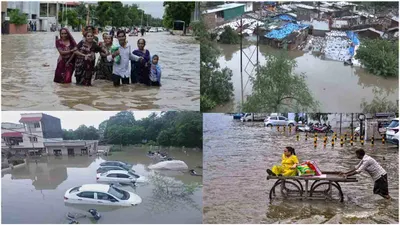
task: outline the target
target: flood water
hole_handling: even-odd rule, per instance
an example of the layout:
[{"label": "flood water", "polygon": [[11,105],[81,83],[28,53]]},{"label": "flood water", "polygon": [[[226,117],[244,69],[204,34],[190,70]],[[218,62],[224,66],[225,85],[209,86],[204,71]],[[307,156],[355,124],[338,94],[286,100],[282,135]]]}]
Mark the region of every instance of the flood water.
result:
[{"label": "flood water", "polygon": [[393,199],[389,201],[373,194],[373,181],[366,172],[356,175],[358,183],[340,183],[344,196],[344,203],[339,203],[330,201],[310,200],[287,200],[277,199],[270,203],[269,192],[276,180],[266,180],[267,175],[266,169],[281,163],[281,157],[286,146],[293,146],[300,161],[309,160],[315,160],[322,171],[348,171],[360,161],[355,157],[354,148],[361,147],[359,142],[353,147],[347,146],[323,147],[320,143],[315,150],[311,138],[307,142],[303,139],[297,142],[295,134],[283,134],[273,129],[264,127],[262,123],[243,123],[233,120],[231,116],[220,114],[204,114],[203,119],[204,160],[203,219],[204,223],[238,223],[242,224],[259,223],[296,223],[325,223],[336,215],[343,216],[341,220],[332,223],[398,223],[399,210],[398,203],[399,198],[398,155],[398,148],[392,145],[386,145],[376,142],[374,148],[367,144],[364,147],[366,153],[377,160],[388,173],[389,192]]},{"label": "flood water", "polygon": [[[144,110],[149,109],[172,110],[199,110],[200,87],[199,44],[193,37],[174,36],[164,32],[145,34],[146,47],[152,55],[159,55],[159,63],[162,69],[161,87],[150,87],[139,85],[124,85],[118,88],[114,87],[111,81],[95,80],[92,87],[76,86],[74,76],[72,84],[58,84],[53,82],[56,65],[59,54],[55,47],[55,35],[59,35],[58,31],[20,35],[2,35],[2,110],[9,110],[97,110],[127,110],[131,109]],[[137,40],[141,37],[126,37],[133,50],[137,48]],[[73,35],[77,43],[83,38],[80,32],[74,32]],[[48,64],[48,67],[43,67],[42,64]],[[100,42],[103,39],[99,35]],[[97,53],[96,60],[100,56]]]},{"label": "flood water", "polygon": [[[135,193],[142,198],[142,203],[137,206],[124,208],[108,206],[72,205],[64,203],[63,198],[65,191],[72,187],[84,184],[96,184],[96,170],[104,160],[119,160],[132,163],[134,169],[138,174],[148,177],[153,173],[146,168],[155,162],[144,154],[150,149],[137,149],[128,151],[119,152],[107,157],[84,157],[80,156],[56,158],[52,156],[42,158],[37,165],[33,160],[27,166],[14,170],[10,173],[2,174],[2,223],[32,223],[36,224],[45,223],[67,223],[66,213],[82,213],[91,208],[97,209],[102,216],[98,223],[114,224],[119,223],[149,223],[153,224],[162,223],[185,223],[202,223],[202,176],[192,176],[187,172],[183,173],[167,173],[170,177],[188,184],[198,183],[200,185],[192,195],[184,196],[178,196],[157,190],[160,186],[152,182],[148,184],[140,184],[135,188],[126,185],[124,189]],[[202,175],[201,169],[197,167],[202,165],[202,153],[189,149],[169,150],[169,154],[176,159],[182,160],[187,163],[190,169],[194,169]],[[96,223],[85,217],[77,220],[83,224]]]},{"label": "flood water", "polygon": [[[344,66],[342,62],[323,60],[312,54],[301,51],[288,51],[289,57],[296,60],[297,66],[294,71],[295,74],[306,74],[306,82],[315,99],[319,101],[320,105],[320,111],[327,112],[357,112],[361,110],[360,105],[364,98],[368,103],[372,101],[375,95],[381,97],[385,97],[396,104],[398,99],[398,78],[388,78],[388,79],[370,74],[363,68]],[[234,98],[232,102],[214,109],[213,112],[233,112],[237,111],[241,101],[241,86],[240,63],[240,46],[219,44],[223,54],[218,60],[222,68],[227,67],[231,69],[233,73],[232,81],[234,88]],[[265,65],[265,54],[277,54],[282,52],[282,50],[275,49],[267,45],[260,45],[259,61],[261,65]],[[252,85],[246,72],[243,72],[243,78],[244,96],[252,94]],[[248,45],[244,51],[250,58],[256,48],[256,45]],[[243,54],[243,69],[249,61]],[[251,72],[253,67],[251,64],[247,67],[246,71]],[[256,52],[252,58],[253,63],[256,63]],[[255,73],[251,73],[254,77]],[[374,93],[377,91],[382,93]]]}]

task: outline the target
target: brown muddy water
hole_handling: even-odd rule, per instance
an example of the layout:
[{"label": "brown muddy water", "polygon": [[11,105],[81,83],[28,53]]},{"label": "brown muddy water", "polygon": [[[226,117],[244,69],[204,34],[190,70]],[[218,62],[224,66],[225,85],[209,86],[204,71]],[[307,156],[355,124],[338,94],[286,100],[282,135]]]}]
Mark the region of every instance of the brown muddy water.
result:
[{"label": "brown muddy water", "polygon": [[373,180],[365,173],[356,176],[358,183],[341,183],[344,196],[344,202],[340,203],[328,201],[306,200],[286,200],[278,199],[270,203],[268,195],[275,181],[266,179],[266,169],[280,163],[283,150],[286,146],[293,146],[300,161],[309,160],[315,160],[323,171],[348,171],[360,161],[355,157],[353,148],[360,147],[358,142],[354,147],[346,146],[324,147],[320,145],[314,150],[312,139],[297,142],[295,135],[282,134],[271,128],[264,127],[262,123],[243,123],[233,120],[232,116],[211,113],[203,115],[203,141],[204,156],[203,219],[204,223],[239,223],[243,224],[256,223],[266,224],[271,223],[319,223],[342,223],[398,223],[399,209],[398,205],[399,193],[398,160],[399,153],[395,146],[376,143],[374,147],[367,145],[363,146],[366,152],[380,163],[388,173],[389,191],[394,200],[388,201],[373,193]]},{"label": "brown muddy water", "polygon": [[[361,110],[360,105],[364,98],[369,104],[376,95],[380,97],[385,97],[392,102],[396,103],[398,99],[399,88],[399,82],[398,78],[384,78],[370,74],[364,68],[344,66],[342,62],[323,60],[313,54],[300,51],[288,51],[289,57],[296,60],[297,66],[294,71],[297,74],[305,73],[306,77],[306,82],[315,99],[320,102],[320,111],[327,112],[357,112]],[[212,111],[217,112],[237,112],[241,102],[241,87],[240,64],[240,46],[219,44],[219,46],[222,50],[222,55],[218,60],[222,68],[227,67],[231,69],[233,73],[232,81],[234,88],[234,98],[231,103],[225,105],[219,106]],[[282,52],[267,45],[260,45],[260,49],[259,60],[261,65],[265,65],[265,54],[280,54]],[[252,94],[252,85],[246,72],[243,72],[243,78],[244,96]],[[248,44],[244,52],[250,57],[257,46]],[[243,54],[243,69],[249,61]],[[247,67],[246,71],[251,72],[253,68],[251,64]],[[256,63],[256,52],[252,57],[252,61]],[[383,93],[375,93],[375,91],[381,92]],[[254,76],[255,73],[250,73]]]},{"label": "brown muddy water", "polygon": [[[111,82],[102,80],[95,80],[92,87],[75,86],[75,76],[72,84],[58,84],[53,82],[57,59],[59,55],[54,44],[55,36],[58,32],[47,32],[22,35],[2,35],[2,110],[9,110],[108,110],[127,110],[131,109],[142,110],[150,109],[169,110],[199,110],[200,86],[199,43],[191,37],[174,36],[167,33],[147,33],[144,37],[146,41],[146,47],[152,55],[157,54],[160,58],[159,62],[162,69],[161,87],[148,87],[140,85],[125,85],[116,89]],[[137,48],[136,44],[139,37],[128,37],[128,42],[133,50]],[[78,43],[83,37],[80,32],[73,32],[73,36]],[[46,63],[50,67],[42,67]],[[98,36],[101,42],[101,35]],[[96,59],[100,56],[97,54]]]},{"label": "brown muddy water", "polygon": [[[72,187],[84,184],[91,184],[96,183],[96,170],[104,160],[119,160],[128,162],[134,165],[133,169],[139,174],[149,177],[152,173],[147,167],[156,162],[145,155],[149,149],[137,148],[133,150],[115,153],[111,156],[105,157],[84,157],[80,156],[56,158],[52,156],[41,158],[36,165],[34,159],[24,167],[2,174],[2,223],[19,223],[50,224],[67,223],[66,213],[81,213],[91,208],[97,209],[102,216],[98,223],[114,224],[119,223],[144,223],[157,224],[162,223],[181,224],[202,223],[202,176],[192,176],[187,172],[168,174],[173,178],[186,184],[199,183],[198,187],[192,195],[178,197],[158,190],[159,186],[151,182],[146,185],[140,184],[135,188],[126,185],[124,189],[134,192],[142,198],[142,203],[137,206],[124,208],[111,206],[69,205],[64,203],[63,198],[65,191]],[[197,166],[202,166],[202,152],[191,150],[174,149],[169,151],[170,156],[188,163],[189,169],[194,168],[201,175],[203,171]],[[97,223],[88,218],[82,218],[77,221],[84,224]]]}]

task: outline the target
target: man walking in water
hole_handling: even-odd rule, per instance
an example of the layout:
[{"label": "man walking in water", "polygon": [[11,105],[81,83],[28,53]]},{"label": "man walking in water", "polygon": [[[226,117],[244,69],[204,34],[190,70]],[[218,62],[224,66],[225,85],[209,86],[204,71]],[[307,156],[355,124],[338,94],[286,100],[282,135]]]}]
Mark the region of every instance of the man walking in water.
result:
[{"label": "man walking in water", "polygon": [[141,36],[144,36],[145,30],[146,29],[142,26],[140,30],[141,34]]},{"label": "man walking in water", "polygon": [[374,186],[373,193],[381,196],[386,199],[390,200],[391,198],[389,194],[388,187],[387,173],[377,161],[371,157],[365,154],[365,152],[363,149],[360,149],[356,150],[356,155],[358,159],[361,159],[360,163],[352,170],[346,173],[339,173],[346,178],[353,175],[360,173],[363,171],[365,171],[371,176],[374,181]]}]

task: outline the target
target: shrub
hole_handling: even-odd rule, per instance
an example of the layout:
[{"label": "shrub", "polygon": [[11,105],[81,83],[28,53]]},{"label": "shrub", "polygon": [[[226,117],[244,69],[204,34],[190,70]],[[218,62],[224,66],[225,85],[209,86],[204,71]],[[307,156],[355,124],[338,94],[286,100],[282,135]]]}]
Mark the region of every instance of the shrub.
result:
[{"label": "shrub", "polygon": [[13,9],[9,14],[10,18],[10,22],[11,24],[20,25],[26,24],[28,23],[27,16],[19,11],[19,9]]},{"label": "shrub", "polygon": [[379,76],[388,77],[398,77],[398,66],[399,60],[398,62],[399,53],[398,55],[399,48],[398,41],[393,42],[387,40],[375,39],[373,40],[362,40],[361,44],[359,48],[355,57],[356,59],[360,60],[361,64],[371,73]]},{"label": "shrub", "polygon": [[224,44],[238,44],[240,42],[240,38],[238,33],[235,31],[229,26],[225,26],[224,29],[224,30],[220,36],[220,42]]}]

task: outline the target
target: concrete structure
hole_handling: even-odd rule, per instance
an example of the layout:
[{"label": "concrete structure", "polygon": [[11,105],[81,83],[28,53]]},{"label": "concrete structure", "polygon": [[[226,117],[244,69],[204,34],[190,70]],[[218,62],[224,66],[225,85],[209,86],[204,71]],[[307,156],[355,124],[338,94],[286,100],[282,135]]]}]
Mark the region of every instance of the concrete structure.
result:
[{"label": "concrete structure", "polygon": [[[36,20],[39,18],[40,10],[40,5],[39,1],[7,1],[6,4],[7,4],[5,12],[6,13],[5,17],[7,17],[9,12],[14,9],[18,9],[27,16],[28,20]],[[2,4],[2,7],[6,6],[5,5]]]},{"label": "concrete structure", "polygon": [[233,3],[229,3],[231,4],[226,4],[217,6],[216,8],[207,10],[202,13],[203,14],[203,18],[206,24],[206,27],[210,29],[221,25],[225,23],[230,20],[234,19],[241,16],[245,13],[245,11],[247,4]]},{"label": "concrete structure", "polygon": [[45,142],[44,145],[46,149],[46,155],[65,156],[86,155],[90,155],[95,154],[97,153],[98,141],[96,140],[91,141],[77,140],[63,140],[65,141],[53,142]]},{"label": "concrete structure", "polygon": [[1,146],[3,155],[11,153],[13,155],[19,156],[38,155],[87,155],[95,154],[97,151],[98,140],[93,140],[89,141],[79,140],[69,141],[63,140],[63,133],[60,119],[43,113],[29,113],[25,114],[21,114],[20,124],[6,123],[2,123],[2,141]]},{"label": "concrete structure", "polygon": [[316,36],[325,37],[326,33],[330,31],[329,25],[329,21],[323,20],[318,20],[314,19],[311,23],[312,29],[312,35]]},{"label": "concrete structure", "polygon": [[384,33],[384,32],[376,30],[377,29],[371,28],[364,28],[366,29],[362,29],[354,31],[356,33],[357,33],[359,37],[363,38],[378,39],[383,37]]}]

